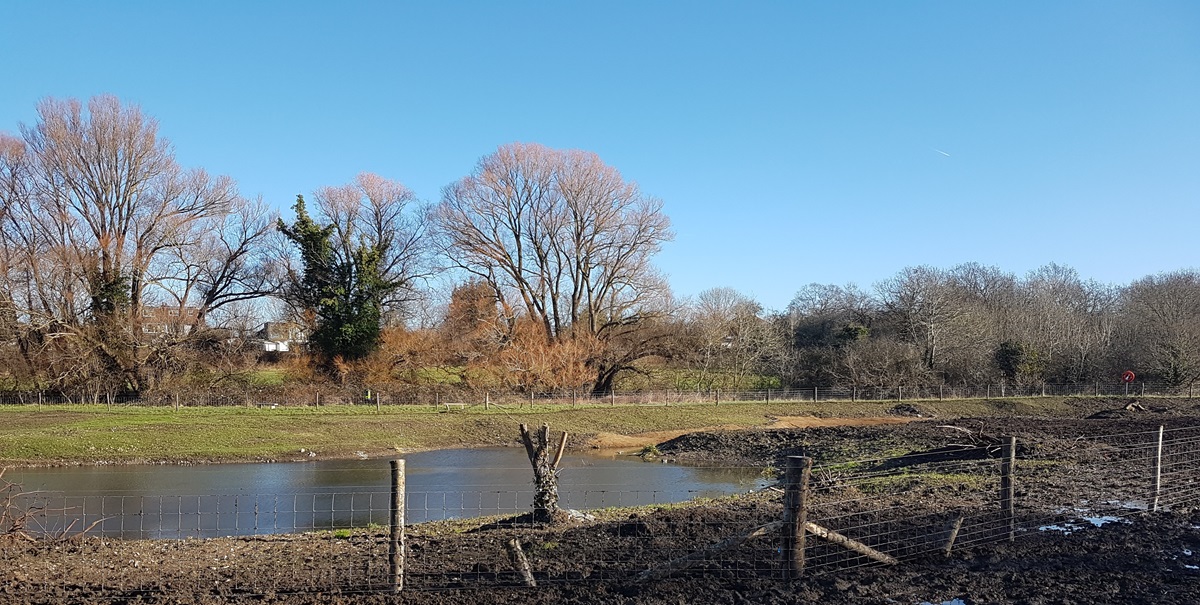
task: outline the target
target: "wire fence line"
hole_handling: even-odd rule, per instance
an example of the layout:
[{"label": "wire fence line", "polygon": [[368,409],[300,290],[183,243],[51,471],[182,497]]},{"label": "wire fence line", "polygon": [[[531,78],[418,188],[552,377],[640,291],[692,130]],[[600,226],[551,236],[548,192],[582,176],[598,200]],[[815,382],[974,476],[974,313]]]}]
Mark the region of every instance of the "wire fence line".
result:
[{"label": "wire fence line", "polygon": [[[673,504],[677,496],[654,490],[598,489],[564,499],[564,506],[580,509],[571,523],[540,525],[512,511],[529,511],[532,489],[405,493],[404,591],[466,589],[587,582],[635,583],[669,575],[707,574],[721,579],[786,577],[789,543],[781,541],[780,528],[796,512],[784,493],[793,488],[804,489],[802,574],[829,574],[871,565],[903,565],[908,561],[950,557],[961,550],[1028,536],[1070,532],[1164,511],[1186,512],[1200,505],[1200,426],[1140,432],[1031,441],[967,443],[901,456],[831,462],[812,466],[802,487],[787,481],[732,497]],[[394,583],[389,563],[391,492],[372,486],[341,486],[331,493],[134,497],[114,492],[79,496],[23,491],[10,485],[3,500],[0,584],[22,587],[21,578],[48,578],[86,588],[97,599],[178,592],[209,594],[353,593],[391,590]],[[512,549],[521,553],[530,576],[524,576]]]},{"label": "wire fence line", "polygon": [[512,391],[420,386],[361,388],[314,387],[168,390],[149,393],[9,391],[0,391],[0,405],[89,405],[175,407],[243,406],[265,408],[342,405],[391,406],[426,406],[451,411],[480,406],[658,406],[744,402],[844,402],[950,400],[1043,397],[1193,397],[1200,394],[1193,384],[1107,381],[1103,382],[1060,384],[1046,383],[1016,385],[1001,383],[972,385],[954,384],[915,385],[828,386],[746,389],[698,388],[597,392],[564,390],[554,391]]}]

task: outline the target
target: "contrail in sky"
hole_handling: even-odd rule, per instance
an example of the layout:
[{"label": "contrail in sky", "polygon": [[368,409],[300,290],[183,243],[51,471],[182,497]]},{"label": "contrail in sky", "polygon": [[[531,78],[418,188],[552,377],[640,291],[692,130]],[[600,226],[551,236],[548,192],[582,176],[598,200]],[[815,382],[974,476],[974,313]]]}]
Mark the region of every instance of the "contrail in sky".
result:
[{"label": "contrail in sky", "polygon": [[951,154],[945,152],[941,150],[935,148],[931,148],[935,151],[949,158]]}]

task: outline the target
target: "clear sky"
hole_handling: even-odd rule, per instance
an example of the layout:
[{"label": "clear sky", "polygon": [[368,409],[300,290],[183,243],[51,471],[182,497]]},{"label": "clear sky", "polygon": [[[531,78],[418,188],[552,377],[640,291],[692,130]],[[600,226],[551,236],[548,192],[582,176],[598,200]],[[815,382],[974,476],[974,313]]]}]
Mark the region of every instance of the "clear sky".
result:
[{"label": "clear sky", "polygon": [[1075,267],[1083,277],[1121,284],[1160,271],[1196,267],[1200,221],[1200,1],[1138,1],[870,2],[570,2],[90,1],[0,0],[0,130],[33,123],[38,99],[111,93],[156,117],[183,165],[233,176],[246,196],[262,195],[285,212],[297,194],[348,182],[361,170],[402,181],[428,202],[499,145],[517,140],[593,151],[664,203],[677,235],[657,259],[680,296],[727,285],[781,310],[801,286],[813,282],[869,286],[911,265],[949,266],[973,260],[1021,275],[1051,261]]}]

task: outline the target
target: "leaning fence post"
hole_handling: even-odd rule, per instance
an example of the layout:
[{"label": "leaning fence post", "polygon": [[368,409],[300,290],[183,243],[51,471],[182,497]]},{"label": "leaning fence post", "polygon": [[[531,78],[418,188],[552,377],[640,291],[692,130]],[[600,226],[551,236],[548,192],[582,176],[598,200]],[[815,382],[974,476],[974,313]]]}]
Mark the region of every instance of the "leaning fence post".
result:
[{"label": "leaning fence post", "polygon": [[1155,461],[1155,467],[1153,491],[1153,503],[1151,508],[1152,512],[1157,512],[1159,507],[1159,502],[1161,490],[1162,451],[1163,447],[1163,442],[1164,428],[1161,424],[1158,431]]},{"label": "leaning fence post", "polygon": [[782,552],[784,561],[783,570],[785,579],[793,579],[802,575],[806,562],[805,558],[806,530],[809,497],[808,490],[812,464],[812,458],[805,456],[788,456],[785,477],[786,484],[784,501],[783,536]]},{"label": "leaning fence post", "polygon": [[405,549],[404,538],[405,459],[390,461],[391,471],[391,491],[390,534],[388,555],[390,584],[392,593],[398,593],[403,589]]},{"label": "leaning fence post", "polygon": [[1008,532],[1008,538],[1010,542],[1015,540],[1015,489],[1013,477],[1016,458],[1016,436],[1009,438],[1002,448],[1000,491],[1001,509]]}]

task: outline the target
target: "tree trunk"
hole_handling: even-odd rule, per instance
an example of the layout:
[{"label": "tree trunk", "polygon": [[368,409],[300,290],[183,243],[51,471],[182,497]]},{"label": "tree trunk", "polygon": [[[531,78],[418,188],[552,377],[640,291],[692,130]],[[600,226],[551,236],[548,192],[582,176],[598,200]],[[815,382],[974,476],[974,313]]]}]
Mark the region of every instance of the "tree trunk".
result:
[{"label": "tree trunk", "polygon": [[564,451],[568,434],[564,431],[556,450],[552,452],[550,448],[550,430],[548,424],[543,424],[537,435],[537,444],[527,426],[521,423],[520,428],[522,440],[534,472],[535,491],[533,505],[533,517],[535,522],[546,523],[554,523],[564,521],[567,515],[559,508],[557,476],[558,466]]}]

